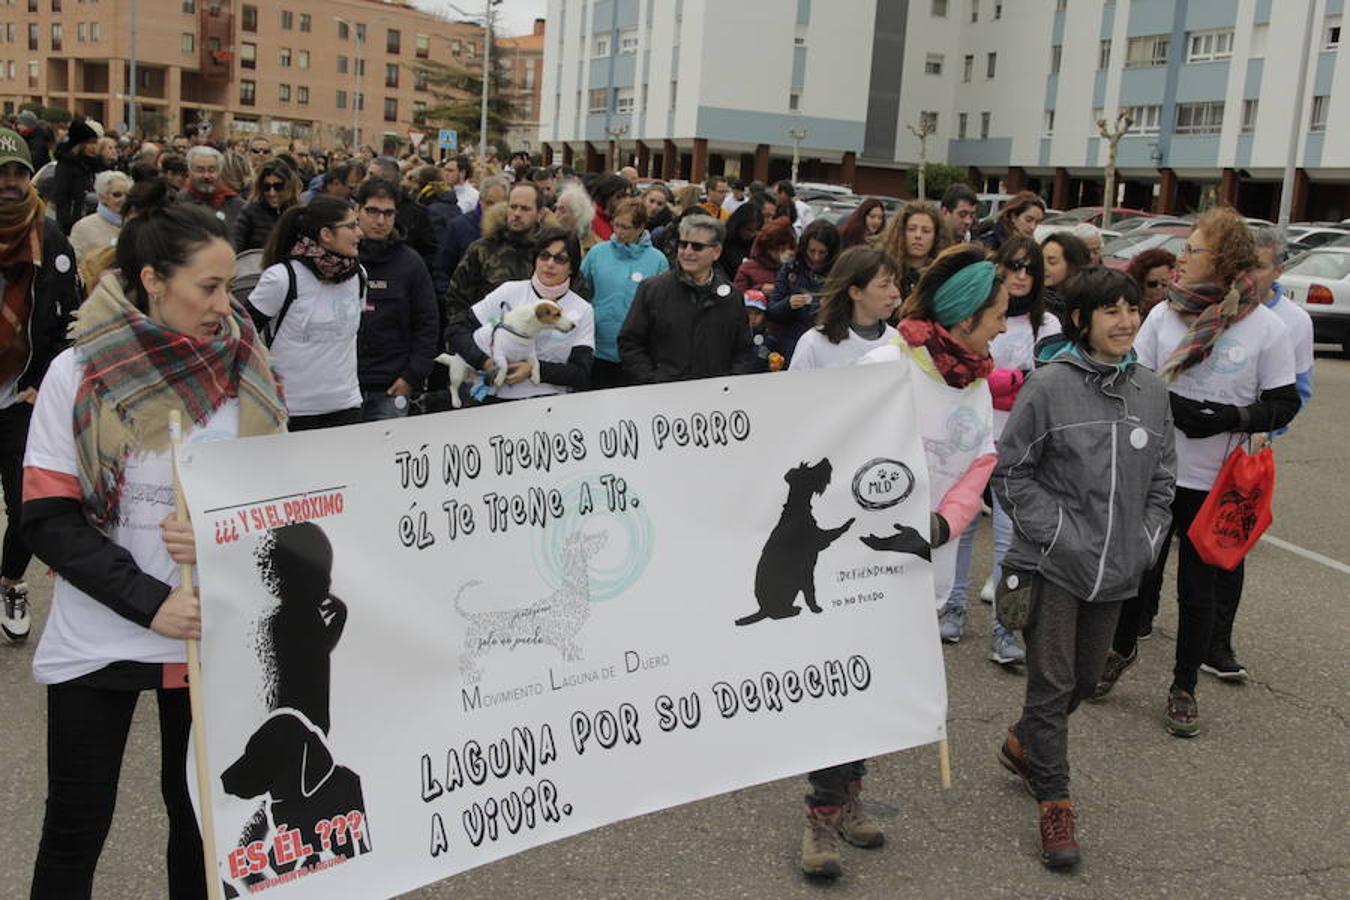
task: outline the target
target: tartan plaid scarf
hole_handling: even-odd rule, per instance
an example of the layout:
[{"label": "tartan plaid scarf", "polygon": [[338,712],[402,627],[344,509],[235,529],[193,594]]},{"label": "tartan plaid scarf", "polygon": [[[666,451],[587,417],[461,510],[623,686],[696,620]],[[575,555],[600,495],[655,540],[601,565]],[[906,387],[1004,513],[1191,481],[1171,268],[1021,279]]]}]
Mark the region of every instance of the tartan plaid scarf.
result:
[{"label": "tartan plaid scarf", "polygon": [[107,528],[116,518],[128,458],[133,454],[164,452],[170,447],[169,413],[176,408],[191,425],[202,425],[228,398],[239,397],[239,436],[283,432],[286,413],[279,383],[248,316],[234,308],[221,337],[206,342],[156,324],[126,299],[118,272],[108,272],[79,310],[72,331],[74,349],[84,369],[75,402],[74,423],[81,493],[88,516],[97,527]]},{"label": "tartan plaid scarf", "polygon": [[978,357],[961,345],[944,327],[934,320],[903,319],[899,327],[900,334],[910,347],[926,347],[937,371],[948,385],[962,390],[978,379],[987,378],[994,368],[992,359],[988,356]]},{"label": "tartan plaid scarf", "polygon": [[1184,371],[1202,362],[1210,355],[1219,336],[1230,326],[1243,319],[1261,305],[1261,298],[1255,297],[1255,286],[1250,276],[1243,274],[1227,292],[1217,285],[1204,284],[1185,287],[1175,283],[1169,288],[1168,303],[1176,312],[1189,321],[1188,329],[1181,342],[1172,352],[1157,373],[1166,381],[1171,383]]}]

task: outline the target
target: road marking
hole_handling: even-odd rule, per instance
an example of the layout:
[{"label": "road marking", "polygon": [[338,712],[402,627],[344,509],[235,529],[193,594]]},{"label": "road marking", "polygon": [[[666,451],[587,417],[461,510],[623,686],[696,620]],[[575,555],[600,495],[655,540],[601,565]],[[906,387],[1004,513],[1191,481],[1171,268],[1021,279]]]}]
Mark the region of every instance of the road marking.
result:
[{"label": "road marking", "polygon": [[1350,566],[1320,553],[1298,546],[1268,534],[1261,539],[1266,543],[1321,564],[1344,574],[1350,575]]}]

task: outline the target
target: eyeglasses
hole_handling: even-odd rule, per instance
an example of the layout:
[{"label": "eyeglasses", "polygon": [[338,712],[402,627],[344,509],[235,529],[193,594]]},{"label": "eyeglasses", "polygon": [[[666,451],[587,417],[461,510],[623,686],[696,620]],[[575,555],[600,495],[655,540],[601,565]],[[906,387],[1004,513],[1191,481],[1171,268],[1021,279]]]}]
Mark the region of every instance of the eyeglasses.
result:
[{"label": "eyeglasses", "polygon": [[566,265],[570,264],[570,257],[565,253],[551,253],[545,250],[540,252],[535,259],[542,261],[550,260],[560,265]]},{"label": "eyeglasses", "polygon": [[249,153],[257,155],[271,155],[273,151],[270,147],[260,147],[258,148],[250,148]]},{"label": "eyeglasses", "polygon": [[379,208],[368,206],[362,207],[362,212],[366,215],[373,218],[388,218],[392,219],[396,214],[396,208]]},{"label": "eyeglasses", "polygon": [[1011,273],[1017,273],[1029,271],[1032,265],[1030,261],[1026,259],[1018,259],[1004,264],[1004,268]]},{"label": "eyeglasses", "polygon": [[1150,289],[1154,289],[1168,285],[1168,282],[1164,280],[1158,280],[1150,279],[1146,281],[1146,286]]},{"label": "eyeglasses", "polygon": [[359,222],[352,220],[353,221],[344,222],[333,226],[334,230],[341,229],[345,229],[360,230]]},{"label": "eyeglasses", "polygon": [[1184,255],[1190,255],[1207,252],[1213,252],[1210,248],[1196,247],[1193,246],[1188,242],[1183,245],[1182,250]]},{"label": "eyeglasses", "polygon": [[677,241],[677,246],[679,250],[690,249],[699,252],[709,248],[714,248],[720,245],[715,243],[706,243],[681,239]]},{"label": "eyeglasses", "polygon": [[279,192],[285,189],[285,183],[280,181],[270,181],[266,182],[263,182],[260,187],[263,192]]}]

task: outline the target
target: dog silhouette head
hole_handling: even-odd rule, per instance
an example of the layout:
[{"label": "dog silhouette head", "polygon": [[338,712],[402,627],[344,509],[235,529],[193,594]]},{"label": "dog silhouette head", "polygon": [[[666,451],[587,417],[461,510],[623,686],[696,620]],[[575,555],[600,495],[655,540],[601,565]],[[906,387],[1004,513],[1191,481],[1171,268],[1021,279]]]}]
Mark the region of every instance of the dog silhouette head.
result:
[{"label": "dog silhouette head", "polygon": [[318,791],[334,771],[335,763],[323,734],[299,711],[287,707],[275,711],[258,728],[249,739],[242,755],[221,774],[221,783],[226,792],[239,798],[250,798],[269,793],[274,801],[306,798]]},{"label": "dog silhouette head", "polygon": [[784,478],[791,488],[805,488],[817,495],[822,494],[830,482],[832,475],[832,465],[826,457],[813,466],[805,462],[787,472]]}]

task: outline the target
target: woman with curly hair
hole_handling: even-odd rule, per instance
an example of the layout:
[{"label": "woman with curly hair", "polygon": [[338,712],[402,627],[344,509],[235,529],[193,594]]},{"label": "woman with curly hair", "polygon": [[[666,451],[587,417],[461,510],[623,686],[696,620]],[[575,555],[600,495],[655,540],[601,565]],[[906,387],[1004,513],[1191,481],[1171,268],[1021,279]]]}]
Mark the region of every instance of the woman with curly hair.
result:
[{"label": "woman with curly hair", "polygon": [[1131,259],[1127,272],[1140,289],[1142,300],[1141,314],[1146,317],[1153,307],[1166,300],[1176,270],[1177,258],[1170,252],[1161,248],[1154,248],[1139,254]]},{"label": "woman with curly hair", "polygon": [[905,205],[879,238],[879,246],[894,257],[900,265],[902,293],[907,297],[916,286],[922,273],[941,252],[953,243],[950,230],[936,205],[923,201],[911,201]]}]

